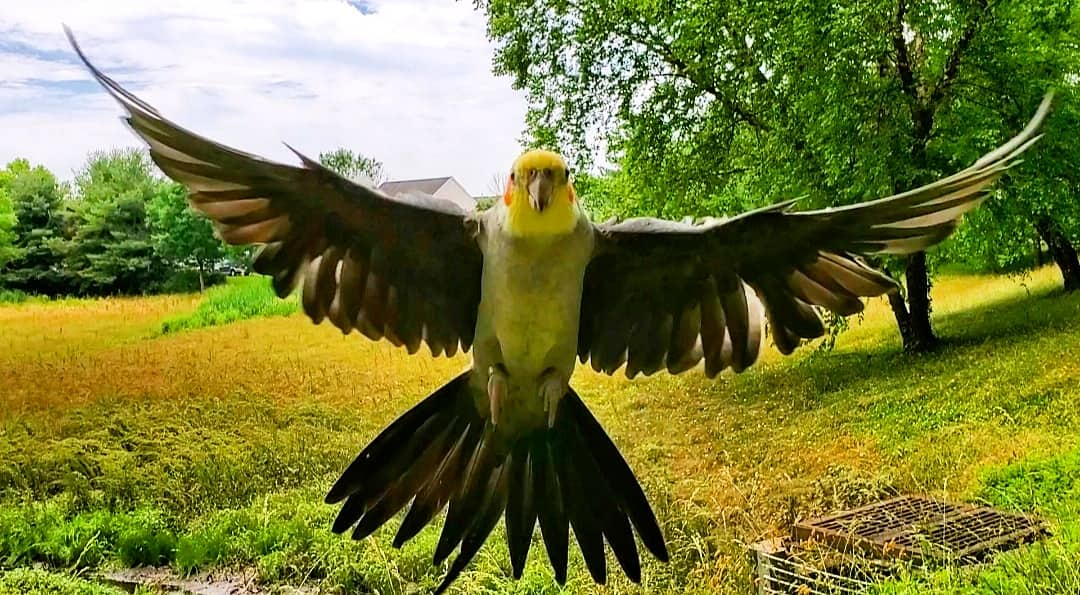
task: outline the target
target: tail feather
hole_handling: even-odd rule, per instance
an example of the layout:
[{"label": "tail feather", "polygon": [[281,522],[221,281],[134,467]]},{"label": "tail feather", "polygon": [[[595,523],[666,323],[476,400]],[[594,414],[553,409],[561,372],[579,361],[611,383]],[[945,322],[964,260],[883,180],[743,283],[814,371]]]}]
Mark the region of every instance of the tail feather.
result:
[{"label": "tail feather", "polygon": [[[574,433],[573,448],[577,458],[578,474],[584,478],[585,495],[592,504],[589,514],[598,521],[600,531],[609,544],[618,561],[626,574],[635,583],[640,581],[640,565],[636,543],[634,539],[629,518],[623,507],[619,503],[619,499],[610,487],[599,464],[580,433]],[[599,555],[603,557],[602,547]],[[580,424],[576,429],[581,430]]]},{"label": "tail feather", "polygon": [[538,503],[538,519],[549,560],[554,572],[556,581],[561,585],[565,584],[567,575],[569,532],[569,521],[562,495],[562,490],[556,464],[555,449],[552,441],[541,441],[533,453],[535,464],[535,476],[538,483],[536,492],[542,495]]},{"label": "tail feather", "polygon": [[447,413],[448,409],[453,412],[447,405],[456,402],[460,390],[467,382],[467,375],[461,375],[443,386],[393,422],[362,451],[343,473],[325,497],[326,504],[334,504],[355,493],[366,483],[370,483],[371,473],[385,467],[389,459],[397,460],[396,455],[412,444],[414,448],[421,447],[425,444],[412,440],[417,430],[434,416]]},{"label": "tail feather", "polygon": [[534,440],[523,440],[513,449],[508,465],[509,478],[507,507],[505,516],[507,538],[513,575],[516,580],[522,576],[538,515],[535,499],[534,460],[532,453]]},{"label": "tail feather", "polygon": [[501,516],[505,515],[513,577],[522,576],[535,528],[538,523],[557,583],[566,582],[569,530],[572,526],[590,574],[601,585],[608,578],[604,545],[607,541],[624,572],[633,582],[640,582],[640,559],[633,526],[646,548],[661,560],[667,561],[666,547],[656,519],[632,471],[600,425],[572,389],[561,402],[554,426],[506,441],[474,408],[467,372],[454,379],[389,425],[349,466],[327,495],[327,503],[345,501],[332,528],[338,534],[355,525],[352,536],[358,540],[368,536],[412,501],[392,543],[400,548],[446,507],[446,518],[433,559],[437,565],[459,550],[436,593],[442,593],[460,575],[485,542]]},{"label": "tail feather", "polygon": [[441,564],[460,543],[471,526],[482,513],[485,495],[491,477],[501,470],[501,463],[497,465],[494,454],[495,442],[493,433],[485,431],[476,447],[472,457],[461,478],[461,490],[451,497],[442,533],[434,554],[434,564]]},{"label": "tail feather", "polygon": [[456,478],[460,476],[471,452],[466,452],[466,445],[472,446],[482,428],[482,424],[474,420],[461,435],[432,478],[417,494],[409,511],[400,526],[393,543],[395,548],[399,548],[416,535],[445,507],[457,485]]},{"label": "tail feather", "polygon": [[391,483],[390,487],[373,506],[368,509],[360,519],[351,537],[358,540],[367,537],[406,506],[429,480],[446,456],[449,447],[446,443],[456,437],[460,430],[456,424],[447,427],[439,433],[431,444],[398,481]]},{"label": "tail feather", "polygon": [[[384,463],[377,468],[372,468],[366,481],[356,487],[347,495],[345,504],[334,523],[335,528],[343,530],[360,521],[353,536],[359,539],[366,536],[401,509],[415,495],[415,487],[426,481],[425,464],[431,465],[430,459],[439,454],[434,451],[446,438],[449,427],[438,428],[444,416],[435,415],[422,425],[413,435],[415,439],[403,444],[401,448],[387,455]],[[429,440],[431,448],[424,448]],[[349,476],[343,475],[342,480]]]},{"label": "tail feather", "polygon": [[563,400],[561,404],[574,412],[576,425],[587,446],[582,450],[593,455],[614,499],[618,502],[619,509],[629,518],[646,548],[659,560],[667,562],[669,558],[664,539],[655,516],[641,487],[629,466],[600,424],[591,414],[571,388],[569,393]]},{"label": "tail feather", "polygon": [[[557,459],[560,484],[565,509],[587,567],[594,580],[600,584],[606,583],[606,560],[603,535],[598,519],[596,507],[607,505],[612,505],[611,501],[602,501],[604,494],[591,493],[587,484],[592,482],[584,475],[580,458],[583,454],[576,451],[575,438],[572,427],[569,432],[558,436],[556,441],[558,453]],[[566,429],[565,423],[561,429],[557,420],[555,430]],[[560,407],[560,414],[567,414],[567,409]]]},{"label": "tail feather", "polygon": [[509,474],[507,465],[499,465],[492,471],[484,488],[484,499],[462,540],[458,556],[454,560],[444,579],[433,595],[441,595],[460,574],[479,550],[496,525],[506,506],[508,479]]}]

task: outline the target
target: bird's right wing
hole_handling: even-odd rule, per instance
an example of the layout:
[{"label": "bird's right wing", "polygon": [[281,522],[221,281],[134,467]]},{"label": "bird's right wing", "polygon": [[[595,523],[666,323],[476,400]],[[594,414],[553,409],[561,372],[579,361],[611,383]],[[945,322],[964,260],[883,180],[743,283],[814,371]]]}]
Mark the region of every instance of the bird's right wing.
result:
[{"label": "bird's right wing", "polygon": [[664,368],[675,374],[691,368],[704,358],[706,375],[712,377],[729,366],[739,372],[756,361],[762,340],[762,314],[766,315],[774,342],[782,353],[791,353],[802,339],[820,337],[825,330],[815,306],[846,316],[863,310],[862,298],[897,290],[895,282],[858,258],[866,254],[911,254],[941,242],[956,228],[961,216],[985,201],[987,188],[1039,138],[1039,129],[1049,111],[1052,95],[1048,94],[1030,124],[1017,136],[958,173],[910,191],[862,204],[807,212],[791,212],[792,202],[778,204],[725,220],[694,224],[643,218],[597,225],[596,252],[585,273],[578,352],[582,362],[590,360],[594,369],[611,374],[626,363],[626,375],[650,374]]},{"label": "bird's right wing", "polygon": [[327,318],[346,334],[355,328],[374,341],[384,337],[414,354],[424,340],[434,356],[471,348],[479,301],[482,254],[476,239],[479,221],[449,201],[415,196],[396,199],[366,185],[356,184],[297,152],[303,167],[277,163],[219,144],[178,126],[91,65],[67,28],[69,41],[95,78],[127,111],[126,122],[149,147],[151,158],[166,175],[189,188],[191,206],[210,218],[220,238],[233,245],[262,244],[253,266],[256,272],[272,276],[277,296],[286,297],[301,283],[303,309],[315,324]]}]

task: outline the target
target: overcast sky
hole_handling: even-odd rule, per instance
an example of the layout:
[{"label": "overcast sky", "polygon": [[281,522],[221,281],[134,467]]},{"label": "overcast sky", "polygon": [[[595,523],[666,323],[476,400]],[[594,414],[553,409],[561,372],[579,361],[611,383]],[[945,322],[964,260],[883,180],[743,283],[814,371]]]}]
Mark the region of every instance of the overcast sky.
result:
[{"label": "overcast sky", "polygon": [[44,165],[66,180],[92,150],[137,145],[137,138],[119,121],[120,108],[89,76],[67,44],[61,25],[67,22],[92,62],[177,123],[229,146],[295,164],[283,141],[310,155],[343,145],[383,161],[392,179],[454,175],[473,195],[488,194],[491,176],[506,171],[518,153],[525,110],[524,95],[511,89],[509,79],[491,75],[492,48],[485,37],[485,21],[468,0],[182,0],[167,3],[142,0],[5,0],[0,15],[0,167],[18,155]]}]

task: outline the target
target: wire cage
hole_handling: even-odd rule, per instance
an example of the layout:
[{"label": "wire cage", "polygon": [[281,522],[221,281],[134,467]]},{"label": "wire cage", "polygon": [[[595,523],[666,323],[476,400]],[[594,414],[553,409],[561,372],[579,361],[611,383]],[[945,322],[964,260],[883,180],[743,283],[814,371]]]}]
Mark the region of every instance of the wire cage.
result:
[{"label": "wire cage", "polygon": [[876,584],[903,571],[917,571],[939,564],[968,564],[982,561],[993,552],[1012,548],[1046,534],[1045,522],[1033,516],[1011,513],[991,508],[945,502],[919,495],[904,495],[850,510],[798,522],[793,528],[793,539],[771,539],[750,546],[755,558],[756,580],[759,594],[829,595],[867,592]]}]

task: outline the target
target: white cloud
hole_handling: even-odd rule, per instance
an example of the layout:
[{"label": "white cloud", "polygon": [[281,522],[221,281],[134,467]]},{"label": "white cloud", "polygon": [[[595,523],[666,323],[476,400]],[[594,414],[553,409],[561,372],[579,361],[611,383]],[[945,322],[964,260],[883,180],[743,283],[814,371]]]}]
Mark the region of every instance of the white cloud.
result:
[{"label": "white cloud", "polygon": [[132,0],[38,0],[5,6],[0,22],[0,164],[20,155],[45,165],[67,178],[91,150],[134,144],[138,141],[118,120],[120,109],[75,61],[60,24],[70,25],[91,61],[177,123],[216,140],[273,159],[295,162],[282,140],[311,155],[343,145],[383,160],[393,178],[454,175],[474,194],[483,193],[492,174],[507,168],[516,155],[525,109],[523,95],[510,89],[510,80],[493,76],[483,16],[473,11],[470,2],[450,0],[386,0],[365,2],[375,10],[367,15],[344,0],[188,0],[166,4]]}]

